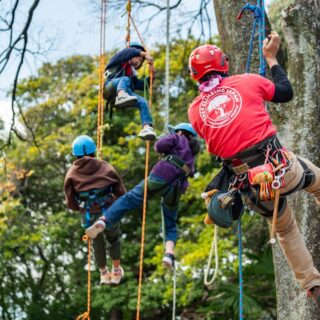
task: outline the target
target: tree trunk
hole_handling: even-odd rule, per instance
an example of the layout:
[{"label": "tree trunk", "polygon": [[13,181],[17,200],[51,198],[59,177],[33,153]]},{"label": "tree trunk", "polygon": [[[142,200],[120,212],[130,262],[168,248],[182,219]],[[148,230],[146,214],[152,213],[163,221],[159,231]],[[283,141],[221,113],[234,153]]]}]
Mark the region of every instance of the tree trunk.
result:
[{"label": "tree trunk", "polygon": [[[233,0],[229,1],[221,0],[213,0],[214,7],[221,43],[222,50],[228,55],[230,74],[244,73],[247,59],[251,34],[253,23],[253,18],[252,14],[246,11],[243,15],[240,21],[237,20],[237,16],[240,10],[247,2],[246,0]],[[254,57],[252,68],[251,67],[252,72],[257,72],[258,68],[257,49],[255,49],[253,56]],[[258,43],[255,42],[255,48],[257,48]]]},{"label": "tree trunk", "polygon": [[[290,106],[283,108],[281,112],[285,119],[278,129],[286,146],[298,154],[309,159],[318,166],[320,165],[320,155],[319,151],[320,139],[319,121],[320,117],[320,26],[320,0],[297,0],[283,12],[283,30],[288,49],[288,73],[295,92],[295,97]],[[296,282],[281,252],[278,248],[274,253],[276,274],[278,310],[278,320],[295,320],[320,319],[319,312],[313,302],[306,298],[306,294]],[[320,237],[319,233],[320,221],[320,211],[312,198],[304,192],[291,196],[289,203],[294,213],[306,243],[314,259],[316,267],[320,270]]]},{"label": "tree trunk", "polygon": [[[320,23],[320,0],[295,0],[293,5],[288,8],[283,16],[285,41],[287,42],[289,54],[288,61],[289,78],[292,82],[296,97],[290,105],[276,107],[279,111],[279,118],[274,120],[282,122],[278,127],[280,138],[288,148],[300,155],[309,159],[319,166],[320,162],[319,148],[320,144],[320,132],[319,128],[320,112]],[[229,57],[231,73],[244,73],[252,25],[252,17],[244,16],[240,23],[236,20],[237,14],[246,1],[229,0],[214,0],[214,7],[220,36],[223,49]],[[276,247],[274,251],[274,260],[276,272],[277,297],[278,305],[278,320],[289,320],[320,319],[319,312],[312,301],[306,298],[306,294],[295,280],[291,271],[280,249]],[[314,200],[303,192],[290,197],[289,203],[296,217],[307,245],[314,259],[316,267],[320,268],[320,237],[319,233],[320,219],[320,211],[316,206]],[[253,67],[252,72],[257,72],[257,67]]]}]

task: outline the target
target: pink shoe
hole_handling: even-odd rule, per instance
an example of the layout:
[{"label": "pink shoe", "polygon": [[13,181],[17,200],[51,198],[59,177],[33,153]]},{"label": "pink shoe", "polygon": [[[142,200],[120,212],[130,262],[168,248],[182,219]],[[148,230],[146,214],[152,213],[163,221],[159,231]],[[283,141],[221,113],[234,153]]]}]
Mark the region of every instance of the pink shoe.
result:
[{"label": "pink shoe", "polygon": [[99,233],[100,233],[104,230],[106,225],[104,221],[100,219],[99,219],[90,227],[86,229],[85,233],[87,234],[90,239],[95,239]]}]

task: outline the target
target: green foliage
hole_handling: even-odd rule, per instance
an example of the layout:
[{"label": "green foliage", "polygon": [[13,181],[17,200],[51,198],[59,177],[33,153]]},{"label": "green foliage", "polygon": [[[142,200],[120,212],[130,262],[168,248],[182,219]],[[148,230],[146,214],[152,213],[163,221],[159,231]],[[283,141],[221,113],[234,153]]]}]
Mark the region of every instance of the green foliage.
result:
[{"label": "green foliage", "polygon": [[[41,150],[40,154],[31,142],[26,144],[16,140],[6,152],[6,162],[11,166],[0,164],[0,172],[8,183],[3,189],[0,207],[0,240],[2,244],[0,252],[0,270],[2,278],[0,296],[2,319],[72,319],[86,310],[87,296],[87,274],[83,268],[87,261],[86,244],[81,240],[83,232],[78,214],[67,211],[63,200],[63,185],[64,177],[73,160],[71,154],[71,143],[78,134],[96,135],[97,109],[98,59],[86,56],[75,56],[60,60],[54,64],[45,64],[38,70],[38,75],[20,81],[18,88],[18,100],[24,109],[27,120],[34,130]],[[237,239],[232,230],[219,230],[219,278],[209,289],[203,286],[203,275],[210,247],[213,230],[211,226],[204,226],[205,205],[199,195],[217,171],[218,162],[203,149],[197,160],[197,174],[190,181],[188,192],[182,197],[179,216],[180,237],[176,252],[179,263],[177,274],[177,315],[199,319],[236,319],[238,314],[238,284]],[[136,210],[122,220],[123,241],[122,260],[126,275],[126,281],[118,287],[98,287],[99,272],[92,272],[91,319],[132,319],[135,314],[138,282],[141,223],[141,212]],[[272,256],[263,249],[267,239],[267,230],[261,219],[252,219],[247,214],[244,219],[244,304],[246,319],[262,319],[266,315],[270,318],[275,313]],[[167,273],[160,264],[163,252],[161,232],[161,216],[159,199],[149,200],[147,218],[141,315],[143,319],[171,319],[172,291],[172,275]],[[145,144],[134,136],[140,129],[138,112],[134,110],[116,111],[112,120],[105,118],[111,127],[104,132],[103,156],[123,175],[127,188],[131,188],[144,178],[144,164]],[[187,106],[197,94],[196,85],[190,80],[187,70],[187,55],[195,45],[195,41],[174,40],[171,45],[171,73],[170,118],[175,123],[187,120]],[[156,130],[159,135],[163,130],[163,121],[161,112],[163,108],[165,57],[164,45],[159,45],[154,51],[156,72],[153,109]],[[152,151],[150,163],[157,162],[157,155]]]}]

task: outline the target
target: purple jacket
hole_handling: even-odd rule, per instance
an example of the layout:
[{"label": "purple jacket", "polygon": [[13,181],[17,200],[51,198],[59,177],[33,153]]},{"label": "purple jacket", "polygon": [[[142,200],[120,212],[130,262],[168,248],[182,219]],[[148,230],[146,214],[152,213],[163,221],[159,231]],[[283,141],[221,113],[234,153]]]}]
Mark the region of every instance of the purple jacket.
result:
[{"label": "purple jacket", "polygon": [[[165,154],[166,155],[175,155],[181,158],[188,166],[193,174],[195,170],[194,166],[194,162],[195,158],[189,146],[189,141],[185,136],[176,134],[171,134],[159,139],[155,144],[154,148],[156,152]],[[178,177],[181,173],[181,169],[169,162],[165,160],[160,160],[153,168],[150,173],[155,175],[167,181],[173,181],[174,177]],[[181,192],[184,193],[189,185],[187,179],[185,179],[181,187]]]}]

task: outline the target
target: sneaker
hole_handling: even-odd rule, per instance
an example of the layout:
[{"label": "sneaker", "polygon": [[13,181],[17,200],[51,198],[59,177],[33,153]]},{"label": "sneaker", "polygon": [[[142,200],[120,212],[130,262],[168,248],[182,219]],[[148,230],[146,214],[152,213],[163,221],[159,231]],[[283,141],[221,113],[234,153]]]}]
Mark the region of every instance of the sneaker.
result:
[{"label": "sneaker", "polygon": [[150,141],[152,141],[156,139],[156,135],[152,127],[147,127],[143,129],[142,129],[139,134],[138,136],[143,140]]},{"label": "sneaker", "polygon": [[169,253],[165,253],[164,258],[163,256],[162,262],[163,266],[171,270],[174,268],[175,262],[175,257],[174,255]]},{"label": "sneaker", "polygon": [[86,229],[85,233],[87,234],[90,239],[95,239],[99,233],[100,233],[104,230],[106,225],[104,221],[102,220],[98,220],[90,227]]},{"label": "sneaker", "polygon": [[319,309],[320,307],[320,286],[316,286],[314,287],[309,290],[308,290],[307,294],[308,296],[313,298],[316,303]]},{"label": "sneaker", "polygon": [[111,277],[110,283],[113,284],[119,284],[124,276],[124,271],[122,267],[121,266],[117,268],[112,267],[112,270],[110,274],[110,279]]},{"label": "sneaker", "polygon": [[123,94],[117,96],[115,102],[115,107],[127,107],[131,106],[137,102],[137,97],[133,96],[131,96],[127,93],[123,93]]},{"label": "sneaker", "polygon": [[111,282],[111,278],[110,273],[108,269],[104,270],[106,271],[100,272],[100,285],[109,285]]}]

